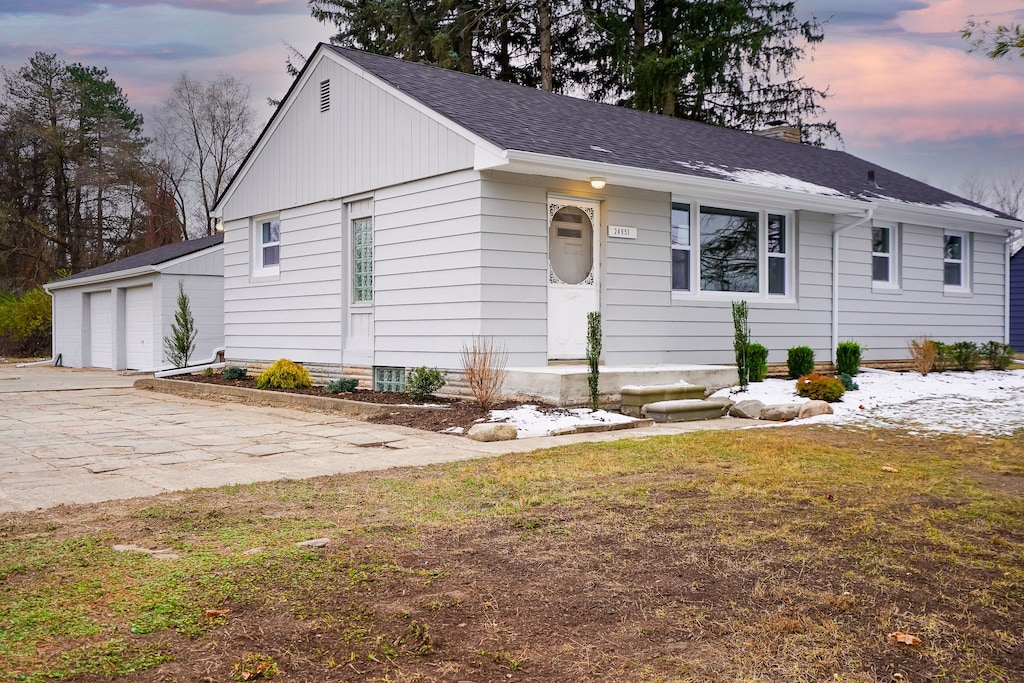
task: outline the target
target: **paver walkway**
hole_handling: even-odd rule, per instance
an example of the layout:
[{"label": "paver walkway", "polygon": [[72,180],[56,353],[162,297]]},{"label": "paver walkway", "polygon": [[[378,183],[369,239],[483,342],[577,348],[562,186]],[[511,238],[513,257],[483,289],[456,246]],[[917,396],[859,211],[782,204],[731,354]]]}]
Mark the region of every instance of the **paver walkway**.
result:
[{"label": "paver walkway", "polygon": [[329,414],[191,399],[132,389],[133,377],[104,372],[41,367],[17,369],[0,365],[0,513],[49,507],[65,503],[87,503],[152,495],[167,491],[420,465],[525,451],[566,443],[615,439],[692,430],[696,425],[660,426],[638,430],[529,439],[497,443],[479,443],[465,438],[400,427],[376,425]]}]

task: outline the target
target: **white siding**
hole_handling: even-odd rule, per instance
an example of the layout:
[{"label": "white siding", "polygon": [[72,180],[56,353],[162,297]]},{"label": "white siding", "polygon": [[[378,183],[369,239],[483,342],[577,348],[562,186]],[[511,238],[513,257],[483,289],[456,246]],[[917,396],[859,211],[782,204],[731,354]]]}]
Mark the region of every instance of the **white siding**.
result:
[{"label": "white siding", "polygon": [[[223,208],[225,221],[310,204],[473,166],[473,144],[325,55],[279,114],[279,120],[267,133]],[[321,113],[319,82],[331,80],[331,108]]]},{"label": "white siding", "polygon": [[180,279],[189,298],[189,306],[195,322],[197,333],[195,349],[189,361],[194,364],[211,359],[215,349],[224,346],[224,280],[222,276],[189,274],[171,275],[165,273],[156,283],[154,299],[157,303],[156,323],[161,331],[161,337],[156,340],[152,367],[160,367],[168,365],[163,348],[163,336],[169,336],[177,309],[178,283]]},{"label": "white siding", "polygon": [[83,331],[86,327],[83,317],[86,303],[82,289],[60,289],[53,292],[53,353],[61,355],[63,365],[67,367],[83,367],[84,356]]},{"label": "white siding", "polygon": [[900,228],[899,288],[893,290],[871,289],[870,229],[863,228],[841,237],[840,340],[851,339],[865,347],[864,357],[868,359],[906,358],[908,339],[924,335],[946,343],[969,340],[981,343],[991,340],[1002,341],[1004,333],[1004,240],[998,236],[973,233],[970,240],[970,266],[971,291],[967,294],[945,294],[943,283],[943,229],[903,223]]},{"label": "white siding", "polygon": [[270,361],[285,357],[297,362],[337,364],[341,363],[342,317],[342,283],[345,276],[342,265],[342,214],[340,201],[329,201],[280,212],[281,230],[280,275],[271,280],[254,280],[250,279],[249,220],[238,220],[226,224],[224,258],[224,333],[227,359]]},{"label": "white siding", "polygon": [[[602,239],[601,290],[605,361],[610,364],[669,363],[733,363],[730,298],[672,296],[670,254],[670,194],[610,186],[598,194],[583,183],[487,171],[482,188],[481,316],[483,333],[494,336],[512,351],[510,365],[541,365],[546,363],[546,202],[549,193],[602,199]],[[905,358],[907,338],[926,333],[942,341],[1000,339],[1002,334],[1002,241],[982,234],[973,235],[973,293],[967,297],[943,294],[942,229],[905,225],[903,258],[904,286],[897,294],[871,292],[869,227],[842,238],[840,338],[856,340],[866,347],[866,359]],[[795,345],[811,345],[820,361],[831,359],[832,231],[837,224],[833,215],[799,212],[796,216],[796,241],[791,263],[799,261],[795,301],[779,302],[753,300],[749,302],[752,337],[769,348],[769,362],[785,362],[787,349]],[[637,240],[607,239],[607,224],[637,227]]]},{"label": "white siding", "polygon": [[412,367],[422,365],[458,369],[461,345],[481,333],[481,304],[483,276],[480,223],[480,182],[478,173],[467,171],[419,181],[379,191],[375,194],[374,255],[375,288],[374,301],[375,364]]}]

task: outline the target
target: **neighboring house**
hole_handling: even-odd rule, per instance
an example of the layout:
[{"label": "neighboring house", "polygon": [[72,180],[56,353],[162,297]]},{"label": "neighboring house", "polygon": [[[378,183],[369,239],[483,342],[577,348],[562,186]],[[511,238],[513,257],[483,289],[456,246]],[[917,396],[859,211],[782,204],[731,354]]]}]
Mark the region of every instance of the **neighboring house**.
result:
[{"label": "neighboring house", "polygon": [[1024,247],[1010,258],[1010,279],[1009,344],[1018,352],[1024,352]]},{"label": "neighboring house", "polygon": [[1018,221],[842,152],[542,92],[466,74],[320,44],[217,205],[225,230],[225,336],[228,359],[258,364],[286,356],[326,375],[374,373],[381,387],[401,376],[399,369],[423,365],[459,370],[461,347],[480,335],[507,347],[510,366],[537,367],[584,357],[587,311],[601,310],[605,364],[719,364],[733,362],[731,300],[748,300],[752,337],[770,348],[770,362],[784,361],[788,347],[807,344],[828,361],[837,340],[858,340],[867,359],[907,358],[907,339],[924,334],[943,341],[1005,339],[1006,237]]},{"label": "neighboring house", "polygon": [[53,355],[60,355],[64,366],[120,369],[150,369],[168,366],[163,347],[163,337],[170,335],[177,307],[178,283],[182,283],[187,294],[198,334],[193,361],[211,357],[215,349],[223,346],[223,321],[224,303],[222,234],[160,247],[44,285],[53,298]]}]

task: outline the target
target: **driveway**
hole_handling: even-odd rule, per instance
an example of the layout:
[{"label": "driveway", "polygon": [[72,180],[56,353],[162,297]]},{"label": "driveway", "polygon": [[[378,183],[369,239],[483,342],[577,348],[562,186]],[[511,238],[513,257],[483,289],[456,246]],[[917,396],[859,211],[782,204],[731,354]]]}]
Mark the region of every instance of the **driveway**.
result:
[{"label": "driveway", "polygon": [[689,431],[700,427],[691,423],[605,433],[538,438],[496,443],[480,443],[458,436],[431,433],[408,428],[370,424],[330,414],[184,398],[131,388],[136,377],[111,372],[42,366],[18,369],[11,365],[0,365],[0,513],[50,507],[65,503],[88,503],[153,495],[168,491],[421,465],[527,451],[555,445]]}]

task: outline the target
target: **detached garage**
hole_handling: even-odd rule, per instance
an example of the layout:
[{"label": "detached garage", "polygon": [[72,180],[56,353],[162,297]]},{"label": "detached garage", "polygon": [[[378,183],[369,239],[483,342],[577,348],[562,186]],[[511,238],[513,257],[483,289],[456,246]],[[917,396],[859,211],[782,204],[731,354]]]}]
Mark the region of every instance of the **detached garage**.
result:
[{"label": "detached garage", "polygon": [[177,307],[178,283],[183,283],[198,332],[193,360],[207,359],[224,344],[223,305],[223,235],[214,236],[167,245],[62,279],[44,286],[53,298],[53,355],[60,355],[64,366],[141,370],[168,366],[163,350],[163,337],[170,335]]}]

